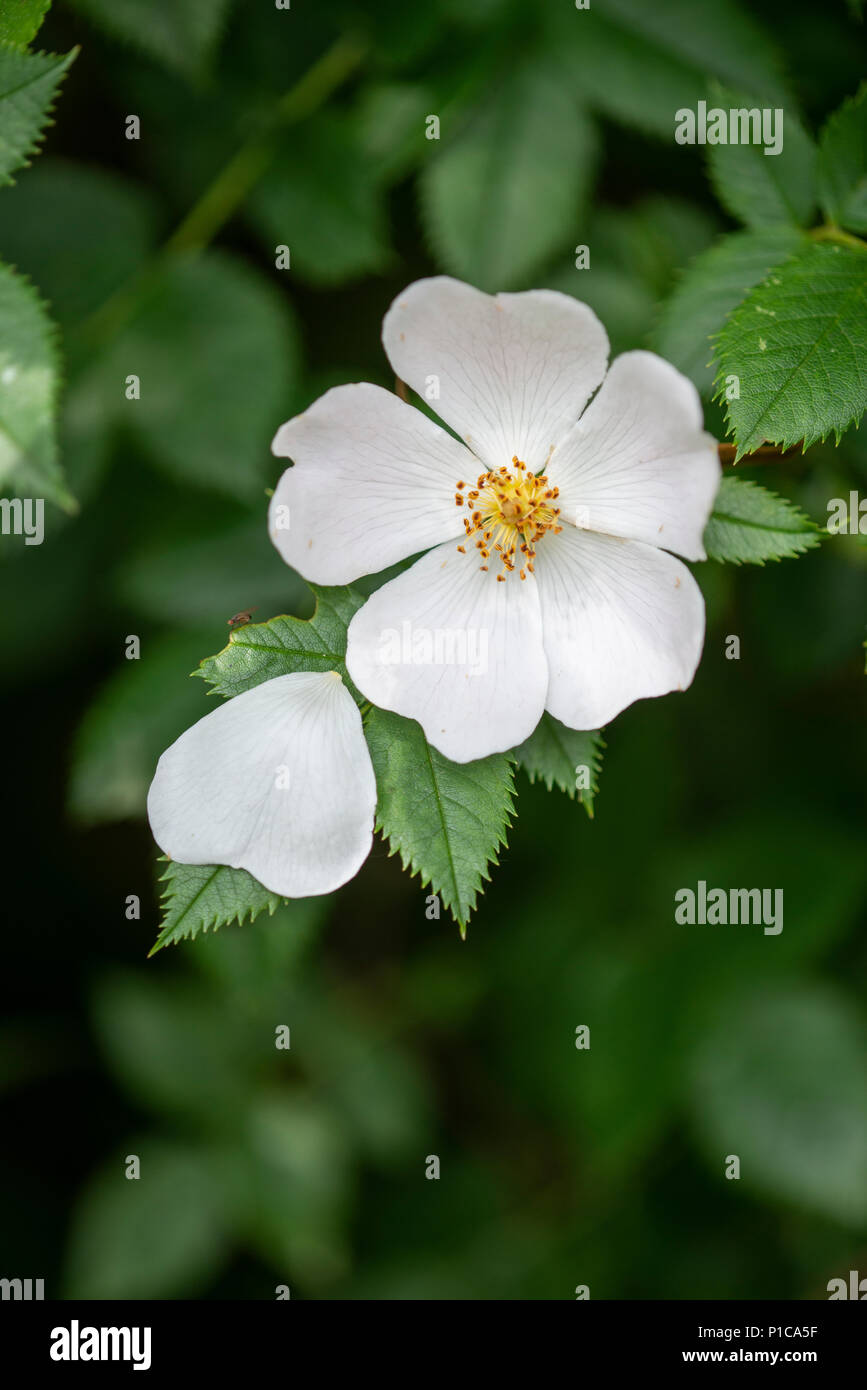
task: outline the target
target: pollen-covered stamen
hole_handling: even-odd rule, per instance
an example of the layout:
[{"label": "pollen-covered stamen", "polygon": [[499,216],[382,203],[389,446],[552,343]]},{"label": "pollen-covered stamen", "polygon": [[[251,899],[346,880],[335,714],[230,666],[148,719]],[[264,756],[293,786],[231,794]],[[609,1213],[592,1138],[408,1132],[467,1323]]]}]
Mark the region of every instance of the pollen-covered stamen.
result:
[{"label": "pollen-covered stamen", "polygon": [[[511,472],[505,465],[479,476],[475,488],[466,493],[456,492],[456,505],[467,505],[471,516],[463,518],[467,538],[481,533],[475,544],[481,558],[488,560],[492,553],[499,557],[504,572],[496,577],[501,581],[516,569],[516,552],[520,553],[519,575],[523,581],[528,571],[532,574],[537,542],[548,532],[558,533],[563,529],[558,523],[560,509],[556,504],[559,493],[544,474],[534,475],[524,462],[513,456]],[[466,485],[458,483],[456,488],[461,489]],[[480,569],[488,570],[484,563]]]}]

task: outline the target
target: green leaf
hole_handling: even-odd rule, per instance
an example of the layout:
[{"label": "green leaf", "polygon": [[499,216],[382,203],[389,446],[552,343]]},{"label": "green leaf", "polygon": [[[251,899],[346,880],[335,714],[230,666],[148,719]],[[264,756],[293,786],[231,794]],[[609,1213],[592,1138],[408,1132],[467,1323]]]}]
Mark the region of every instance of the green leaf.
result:
[{"label": "green leaf", "polygon": [[190,76],[200,75],[207,67],[217,46],[232,0],[73,0],[74,6],[94,24],[110,35],[133,46],[166,66]]},{"label": "green leaf", "polygon": [[435,155],[421,176],[420,191],[424,225],[435,254],[447,270],[487,290],[502,290],[526,281],[548,256],[570,251],[595,164],[596,140],[593,126],[577,104],[571,77],[558,67],[534,59],[504,76],[440,155]]},{"label": "green leaf", "polygon": [[543,7],[552,45],[569,69],[578,99],[647,135],[651,132],[670,143],[673,138],[676,112],[683,108],[695,109],[699,100],[709,98],[708,74],[736,86],[756,91],[780,104],[784,95],[778,52],[757,23],[731,0],[697,10],[690,0],[669,0],[649,6],[641,0],[612,0],[577,13],[569,4]]},{"label": "green leaf", "polygon": [[166,870],[159,881],[166,884],[163,894],[163,918],[159,935],[149,955],[153,955],[163,947],[234,922],[242,926],[248,917],[251,923],[265,909],[271,916],[283,900],[265,888],[245,870],[221,866],[195,866],[168,861]]},{"label": "green leaf", "polygon": [[129,1300],[178,1296],[199,1291],[212,1278],[223,1254],[222,1193],[209,1161],[209,1151],[147,1137],[129,1140],[128,1149],[141,1160],[140,1178],[127,1180],[124,1153],[120,1153],[88,1183],[75,1211],[64,1280],[66,1296],[76,1299]]},{"label": "green leaf", "polygon": [[[816,205],[816,147],[791,109],[778,108],[783,147],[778,154],[766,154],[763,143],[706,145],[706,154],[710,178],[720,202],[734,217],[749,227],[759,228],[784,223],[807,226]],[[716,87],[712,91],[713,106],[726,110],[755,110],[762,118],[762,103],[753,97]]]},{"label": "green leaf", "polygon": [[727,421],[737,444],[738,458],[769,440],[785,449],[803,440],[804,448],[832,433],[837,437],[861,415],[867,403],[867,251],[818,242],[777,268],[731,315],[714,343],[719,369],[716,380],[719,398],[725,397],[727,376],[739,378],[740,397],[727,403]]},{"label": "green leaf", "polygon": [[693,201],[668,194],[664,196],[650,195],[639,200],[627,209],[602,206],[594,211],[587,239],[591,247],[593,267],[611,264],[632,275],[657,298],[667,293],[678,270],[707,247],[719,230],[719,221],[716,215]]},{"label": "green leaf", "polygon": [[713,216],[685,198],[649,196],[627,209],[597,208],[580,234],[582,243],[591,248],[590,268],[576,270],[574,255],[562,271],[546,276],[546,286],[575,296],[593,308],[605,326],[610,341],[612,357],[629,349],[646,347],[658,314],[659,299],[668,293],[677,270],[706,247],[718,229]]},{"label": "green leaf", "polygon": [[828,120],[820,135],[818,175],[821,206],[830,221],[856,232],[867,232],[867,82],[846,102]]},{"label": "green leaf", "polygon": [[399,853],[403,867],[420,876],[422,888],[429,885],[461,927],[463,935],[483,880],[489,880],[488,864],[497,862],[497,850],[504,845],[514,809],[513,765],[509,756],[498,754],[464,764],[452,763],[428,743],[418,723],[373,707],[364,724],[378,789],[377,828],[388,839],[391,853]]},{"label": "green leaf", "polygon": [[684,273],[664,307],[654,335],[654,348],[689,377],[703,393],[709,393],[713,380],[710,338],[720,330],[727,316],[774,268],[804,245],[803,234],[789,226],[782,225],[754,230],[742,230],[726,236],[696,258]]},{"label": "green leaf", "polygon": [[366,85],[361,91],[354,117],[358,130],[358,138],[370,175],[386,184],[392,184],[430,153],[430,143],[425,137],[426,116],[440,109],[433,90],[416,83],[392,82]]},{"label": "green leaf", "polygon": [[0,7],[0,43],[21,46],[27,46],[37,33],[50,6],[51,0],[4,0]]},{"label": "green leaf", "polygon": [[[303,997],[293,1000],[292,1017],[305,1041],[305,1062],[312,1090],[324,1086],[345,1134],[376,1161],[386,1163],[411,1158],[430,1123],[425,1084],[418,1064],[382,1023],[346,1007],[349,1002],[312,988],[312,980],[303,986]],[[319,903],[328,904],[328,899],[309,899],[291,905],[287,912]],[[270,939],[276,932],[260,933],[257,940]],[[414,999],[412,1007],[415,1018],[420,1018]],[[432,1018],[437,1013],[435,1004],[429,1011]],[[250,939],[236,934],[234,941]],[[234,939],[223,936],[220,944]]]},{"label": "green leaf", "polygon": [[199,683],[184,678],[208,639],[207,629],[144,640],[140,659],[125,660],[89,706],[75,739],[68,793],[68,809],[74,820],[88,825],[144,815],[147,792],[160,753],[193,722],[209,712],[206,695]]},{"label": "green leaf", "polygon": [[23,496],[48,499],[73,512],[76,505],[66,487],[57,458],[55,419],[58,373],[56,335],[44,307],[31,284],[0,263],[0,487],[6,493],[14,491]]},{"label": "green leaf", "polygon": [[[117,414],[155,463],[172,478],[251,500],[259,499],[273,468],[268,447],[276,424],[291,413],[291,395],[297,368],[297,336],[289,305],[257,272],[223,252],[211,252],[168,269],[129,327],[114,342],[103,366]],[[140,378],[140,399],[125,399],[125,381],[130,374]]]},{"label": "green leaf", "polygon": [[315,284],[337,284],[384,270],[390,257],[384,198],[374,174],[374,166],[365,151],[357,124],[349,119],[322,115],[313,123],[283,137],[278,156],[250,197],[249,214],[266,244],[269,257],[273,262],[278,245],[289,246],[292,273]]},{"label": "green leaf", "polygon": [[777,560],[798,555],[818,545],[821,539],[818,529],[798,507],[751,481],[727,476],[722,481],[711,516],[704,534],[704,543],[708,558],[719,562],[764,564],[768,560]]},{"label": "green leaf", "polygon": [[12,47],[0,46],[0,186],[13,183],[12,173],[27,161],[35,151],[48,120],[63,75],[76,56],[77,49],[65,55],[34,54]]},{"label": "green leaf", "polygon": [[781,98],[785,90],[781,79],[782,63],[778,49],[759,22],[736,0],[715,0],[715,4],[697,9],[692,0],[658,0],[651,6],[643,0],[606,0],[605,14],[646,43],[656,44],[666,52],[731,86]]},{"label": "green leaf", "polygon": [[644,134],[650,132],[667,141],[673,138],[676,110],[685,107],[695,109],[697,102],[707,95],[707,82],[703,72],[619,25],[608,14],[594,8],[577,16],[581,26],[577,42],[571,24],[575,16],[565,8],[554,7],[560,28],[564,30],[568,19],[570,31],[562,36],[562,58],[572,77],[577,96],[595,110]]},{"label": "green leaf", "polygon": [[[579,731],[568,728],[546,711],[535,731],[525,742],[514,750],[514,755],[532,783],[540,779],[550,791],[554,784],[572,799],[578,798],[584,805],[589,817],[593,817],[604,744],[600,731]],[[590,786],[586,789],[576,788],[578,767],[589,769]]]},{"label": "green leaf", "polygon": [[[217,1131],[236,1124],[249,1099],[249,1074],[260,1067],[269,1044],[239,1000],[252,992],[248,979],[232,997],[225,990],[204,988],[199,978],[171,973],[167,970],[113,972],[99,977],[93,993],[92,1020],[107,1067],[142,1108]],[[201,954],[210,961],[230,934],[225,934]],[[259,991],[268,991],[268,984],[260,979]],[[228,1017],[226,1006],[230,999],[235,1006]],[[246,942],[250,933],[235,933]]]},{"label": "green leaf", "polygon": [[216,655],[201,662],[198,672],[222,696],[235,696],[267,680],[296,671],[337,671],[352,690],[345,665],[346,631],[351,619],[365,601],[364,596],[349,587],[311,587],[316,597],[316,609],[309,621],[290,616],[281,616],[264,623],[250,624],[234,630],[227,646]]},{"label": "green leaf", "polygon": [[821,985],[792,983],[726,1000],[696,1051],[691,1068],[693,1109],[714,1169],[721,1177],[724,1154],[739,1156],[744,1185],[851,1225],[867,1223],[867,1074],[867,1040],[863,1022],[849,1001]]},{"label": "green leaf", "polygon": [[348,1267],[347,1234],[353,1195],[352,1147],[345,1122],[329,1101],[328,1087],[322,1096],[284,1085],[268,1094],[260,1091],[251,1097],[250,1111],[238,1136],[239,1146],[232,1156],[232,1170],[235,1174],[236,1215],[245,1245],[250,1244],[277,1270],[292,1269],[310,1290],[327,1284]]},{"label": "green leaf", "polygon": [[147,190],[115,173],[65,160],[46,158],[24,173],[14,190],[0,198],[0,246],[6,258],[34,280],[64,327],[71,327],[100,306],[106,299],[136,272],[156,245],[157,213]]}]

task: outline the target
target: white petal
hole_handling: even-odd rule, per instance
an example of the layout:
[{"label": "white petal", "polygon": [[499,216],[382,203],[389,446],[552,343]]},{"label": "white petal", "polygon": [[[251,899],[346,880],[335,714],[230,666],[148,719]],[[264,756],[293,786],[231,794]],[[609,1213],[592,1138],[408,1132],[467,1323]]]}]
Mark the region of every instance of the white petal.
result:
[{"label": "white petal", "polygon": [[675,557],[647,545],[565,527],[561,534],[547,537],[539,544],[536,565],[542,611],[544,642],[551,677],[545,707],[570,728],[593,729],[604,725],[635,700],[684,689],[691,683],[700,658],[704,634],[704,603],[700,589],[687,568]]},{"label": "white petal", "polygon": [[302,414],[280,426],[272,445],[272,452],[296,461],[281,477],[269,507],[269,534],[284,560],[309,580],[325,584],[345,584],[462,533],[463,527],[455,501],[455,484],[478,476],[478,463],[463,446],[418,410],[376,385],[356,384],[331,389]]},{"label": "white petal", "polygon": [[461,555],[451,543],[428,553],[405,572],[376,591],[354,617],[348,628],[347,667],[354,682],[372,703],[420,722],[430,743],[455,762],[465,762],[511,748],[530,735],[542,715],[547,681],[537,589],[532,579],[522,582],[517,573],[498,583],[493,569],[482,573],[476,555]]},{"label": "white petal", "polygon": [[[450,277],[436,277],[416,282],[395,299],[382,324],[385,350],[396,373],[422,395],[489,468],[500,468],[517,455],[535,473],[544,467],[552,447],[563,438],[604,376],[609,346],[605,330],[590,308],[567,295],[548,290],[491,296]],[[439,387],[438,400],[425,395],[431,385]]]},{"label": "white petal", "polygon": [[600,390],[577,425],[559,445],[548,468],[548,477],[560,490],[561,516],[575,524],[595,531],[642,541],[681,554],[690,559],[705,559],[702,538],[720,482],[721,473],[716,441],[704,431],[700,398],[693,384],[669,363],[649,352],[635,351],[622,354],[613,363]]},{"label": "white petal", "polygon": [[370,851],[376,795],[375,781],[357,706],[336,673],[291,673],[271,680],[227,701],[184,733],[160,758],[148,798],[148,815],[156,843],[175,861],[192,864],[217,864],[246,869],[272,892],[291,898],[326,894],[353,877]]}]

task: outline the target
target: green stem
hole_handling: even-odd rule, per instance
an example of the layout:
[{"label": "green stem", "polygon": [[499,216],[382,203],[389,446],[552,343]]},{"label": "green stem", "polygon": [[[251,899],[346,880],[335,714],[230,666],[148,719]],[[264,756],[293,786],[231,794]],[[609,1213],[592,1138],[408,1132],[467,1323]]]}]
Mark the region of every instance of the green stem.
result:
[{"label": "green stem", "polygon": [[845,231],[835,224],[829,223],[813,229],[809,232],[811,238],[818,241],[829,241],[864,251],[867,250],[867,242],[860,238]]},{"label": "green stem", "polygon": [[113,336],[135,313],[152,290],[167,261],[181,255],[200,251],[208,245],[242,204],[267,170],[276,152],[280,131],[304,119],[320,108],[357,67],[365,53],[365,44],[357,37],[343,36],[278,100],[264,126],[246,141],[205,190],[151,262],[104,302],[81,326],[81,338],[90,349]]},{"label": "green stem", "polygon": [[356,68],[366,49],[359,39],[345,37],[338,40],[277,103],[265,129],[249,139],[206,190],[166,243],[163,254],[172,255],[201,248],[208,244],[246,198],[267,169],[274,155],[277,135],[285,127],[297,123],[317,110]]}]

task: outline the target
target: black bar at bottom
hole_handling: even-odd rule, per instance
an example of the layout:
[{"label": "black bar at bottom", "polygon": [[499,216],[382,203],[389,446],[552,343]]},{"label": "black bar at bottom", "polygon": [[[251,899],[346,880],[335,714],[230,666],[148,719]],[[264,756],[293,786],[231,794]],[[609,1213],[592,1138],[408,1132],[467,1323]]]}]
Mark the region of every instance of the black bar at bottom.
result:
[{"label": "black bar at bottom", "polygon": [[[107,1366],[117,1374],[161,1375],[174,1371],[249,1377],[252,1371],[283,1367],[288,1377],[301,1369],[298,1355],[307,1349],[324,1366],[332,1367],[340,1352],[364,1366],[366,1374],[384,1370],[396,1349],[393,1313],[379,1330],[376,1311],[367,1304],[362,1322],[351,1303],[338,1306],[287,1300],[271,1302],[0,1302],[0,1370],[48,1371],[52,1377],[97,1376]],[[675,1367],[722,1365],[806,1366],[825,1373],[862,1364],[867,1310],[852,1302],[625,1302],[585,1301],[564,1309],[540,1330],[538,1322],[510,1309],[506,1326],[491,1337],[486,1315],[466,1328],[476,1340],[488,1376],[500,1358],[511,1359],[524,1341],[534,1356],[551,1357],[550,1337],[564,1336],[574,1369],[668,1371]],[[425,1378],[440,1364],[449,1375],[464,1357],[453,1344],[442,1311],[435,1312],[436,1321],[417,1348]],[[401,1309],[399,1342],[415,1335],[411,1312]],[[405,1361],[403,1373],[416,1374]],[[338,1329],[346,1340],[333,1340]]]}]

